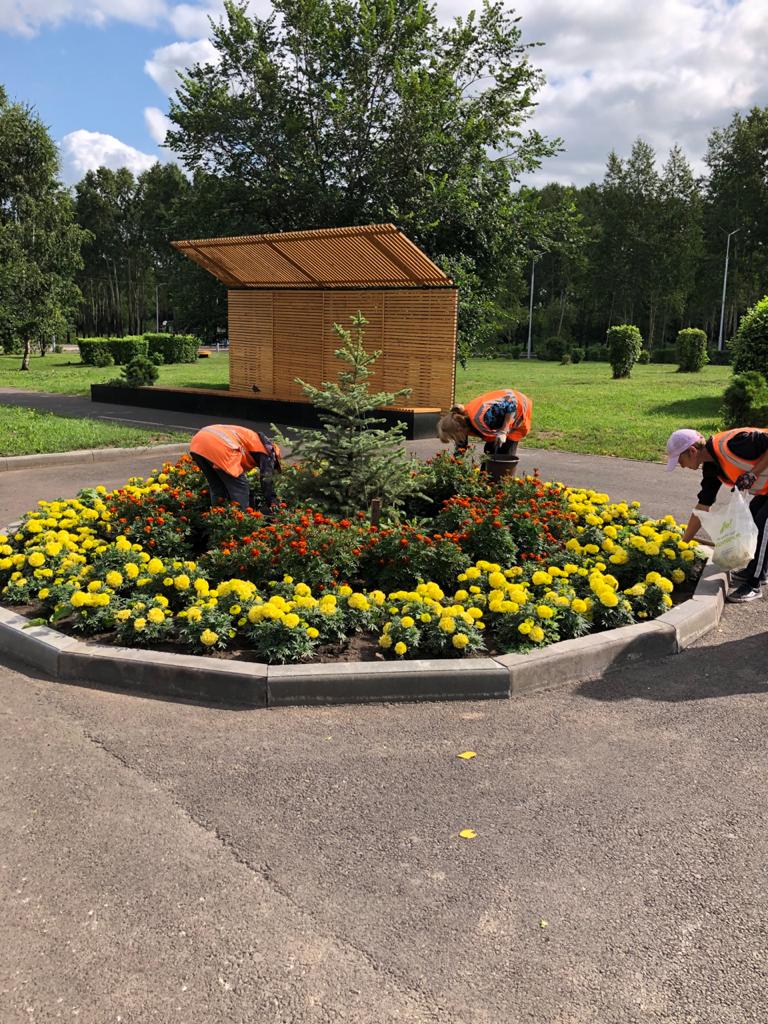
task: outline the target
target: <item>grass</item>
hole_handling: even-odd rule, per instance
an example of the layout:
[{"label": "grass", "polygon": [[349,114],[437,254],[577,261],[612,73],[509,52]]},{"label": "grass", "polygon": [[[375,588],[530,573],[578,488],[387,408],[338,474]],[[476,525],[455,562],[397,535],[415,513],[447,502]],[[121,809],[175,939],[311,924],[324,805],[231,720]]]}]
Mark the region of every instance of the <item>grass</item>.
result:
[{"label": "grass", "polygon": [[524,442],[526,446],[591,454],[610,455],[657,462],[662,456],[668,435],[678,427],[692,427],[707,436],[719,428],[722,396],[731,374],[728,366],[707,366],[699,373],[678,373],[676,366],[665,364],[635,365],[630,379],[613,381],[608,363],[582,363],[574,365],[522,360],[471,360],[466,370],[457,369],[456,397],[459,402],[495,388],[513,387],[530,396],[534,401],[532,430]]},{"label": "grass", "polygon": [[184,437],[177,434],[123,427],[117,424],[85,419],[64,417],[49,413],[23,408],[0,405],[0,456],[13,456],[109,447],[136,447],[168,442],[180,442]]},{"label": "grass", "polygon": [[[0,356],[0,386],[26,390],[75,395],[89,395],[91,383],[105,383],[120,376],[121,368],[114,366],[102,368],[86,366],[80,362],[78,352],[64,352],[34,357],[30,361],[30,370],[25,372],[20,371],[21,356]],[[227,353],[217,353],[191,364],[174,364],[159,367],[158,386],[191,387],[211,388],[228,386],[229,374],[229,361]]]},{"label": "grass", "polygon": [[[574,365],[522,360],[470,360],[467,370],[457,369],[456,397],[459,402],[494,388],[515,387],[534,399],[533,428],[525,442],[527,446],[659,461],[669,432],[682,426],[692,427],[707,435],[718,428],[722,395],[731,374],[728,366],[709,366],[697,374],[679,374],[673,364],[636,365],[629,380],[613,381],[608,363],[583,363]],[[119,375],[118,367],[96,368],[79,364],[77,352],[33,357],[29,373],[19,372],[20,356],[0,356],[0,385],[29,390],[88,395],[90,384],[105,382]],[[178,364],[159,367],[158,386],[209,388],[228,387],[229,366],[228,353],[219,353],[193,364]],[[5,437],[5,428],[0,425],[0,436]]]}]

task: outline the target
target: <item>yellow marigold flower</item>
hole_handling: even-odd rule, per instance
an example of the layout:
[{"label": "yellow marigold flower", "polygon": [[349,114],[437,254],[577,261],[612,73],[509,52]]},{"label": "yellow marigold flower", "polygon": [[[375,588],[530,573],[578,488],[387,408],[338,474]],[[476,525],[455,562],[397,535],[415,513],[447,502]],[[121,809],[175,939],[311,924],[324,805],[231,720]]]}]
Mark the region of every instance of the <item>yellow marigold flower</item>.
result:
[{"label": "yellow marigold flower", "polygon": [[39,600],[45,600],[49,596],[50,592],[49,588],[44,588],[37,592]]},{"label": "yellow marigold flower", "polygon": [[164,566],[162,561],[158,558],[155,557],[150,559],[147,565],[147,569],[152,575],[158,574],[164,570]]},{"label": "yellow marigold flower", "polygon": [[200,635],[200,642],[204,645],[209,647],[214,645],[219,640],[219,635],[214,631],[206,628]]},{"label": "yellow marigold flower", "polygon": [[37,551],[32,553],[29,557],[28,561],[30,566],[36,568],[44,565],[45,561],[45,555],[41,552]]},{"label": "yellow marigold flower", "polygon": [[596,595],[602,604],[607,607],[614,607],[619,603],[619,599],[615,592],[609,588],[606,588],[599,591]]},{"label": "yellow marigold flower", "polygon": [[124,567],[124,571],[129,580],[135,580],[139,573],[139,566],[132,562],[127,562]]},{"label": "yellow marigold flower", "polygon": [[536,607],[536,612],[539,617],[543,619],[547,619],[551,618],[554,614],[554,609],[547,605],[542,604]]},{"label": "yellow marigold flower", "polygon": [[552,578],[550,574],[543,570],[538,570],[533,573],[531,580],[532,583],[537,586],[551,584]]},{"label": "yellow marigold flower", "polygon": [[284,616],[283,621],[284,625],[289,628],[292,629],[298,626],[300,622],[300,618],[296,613],[290,612]]},{"label": "yellow marigold flower", "polygon": [[673,602],[667,593],[662,595],[662,604],[666,607],[671,607]]},{"label": "yellow marigold flower", "polygon": [[571,602],[571,608],[575,613],[580,614],[584,614],[587,610],[587,605],[585,601],[579,598],[574,598]]},{"label": "yellow marigold flower", "polygon": [[526,635],[530,634],[533,628],[533,622],[530,620],[525,620],[518,625],[518,630],[521,634]]},{"label": "yellow marigold flower", "polygon": [[170,587],[174,585],[174,579],[170,576],[166,576],[163,581],[163,586]]},{"label": "yellow marigold flower", "polygon": [[392,644],[392,637],[387,633],[383,633],[380,637],[378,641],[379,646],[383,648],[389,648]]},{"label": "yellow marigold flower", "polygon": [[295,586],[294,591],[295,594],[302,597],[307,596],[311,593],[310,587],[304,583],[300,583]]},{"label": "yellow marigold flower", "polygon": [[432,621],[432,615],[425,612],[419,616],[421,622],[426,624]]},{"label": "yellow marigold flower", "polygon": [[401,620],[401,625],[407,629],[415,624],[414,619],[410,616],[404,616]]},{"label": "yellow marigold flower", "polygon": [[500,572],[491,572],[488,577],[488,581],[490,586],[497,589],[504,586],[506,582],[506,577]]},{"label": "yellow marigold flower", "polygon": [[82,607],[86,604],[87,596],[83,591],[74,591],[70,598],[70,603],[73,607],[78,608]]},{"label": "yellow marigold flower", "polygon": [[187,612],[187,617],[189,621],[196,622],[200,620],[202,616],[202,610],[198,607],[194,606],[189,608]]},{"label": "yellow marigold flower", "polygon": [[[481,575],[481,571],[476,567],[471,567],[466,570],[465,578],[471,580],[478,579]],[[458,579],[461,580],[461,575]]]},{"label": "yellow marigold flower", "polygon": [[466,647],[469,642],[469,637],[464,633],[456,633],[451,640],[453,646],[460,650]]},{"label": "yellow marigold flower", "polygon": [[319,631],[314,627],[307,627],[306,632],[307,636],[312,639],[316,639],[319,635]]},{"label": "yellow marigold flower", "polygon": [[147,618],[151,623],[156,624],[162,623],[165,619],[165,613],[158,607],[152,607],[147,614]]},{"label": "yellow marigold flower", "polygon": [[399,656],[401,656],[405,654],[407,650],[407,646],[404,642],[400,641],[395,644],[394,649],[394,653]]},{"label": "yellow marigold flower", "polygon": [[241,611],[241,606],[237,604],[233,604],[229,609],[229,614],[234,615],[232,616],[239,615]]},{"label": "yellow marigold flower", "polygon": [[121,586],[123,582],[123,577],[121,573],[115,570],[107,572],[105,579],[107,585],[113,588],[117,588]]},{"label": "yellow marigold flower", "polygon": [[292,576],[288,575],[284,575],[283,579],[283,583],[290,584],[294,582],[294,578]]},{"label": "yellow marigold flower", "polygon": [[530,636],[533,641],[538,643],[542,641],[545,635],[543,630],[539,625],[534,625],[530,632]]},{"label": "yellow marigold flower", "polygon": [[122,609],[115,613],[116,620],[121,621],[125,621],[130,618],[132,612],[128,609]]},{"label": "yellow marigold flower", "polygon": [[450,634],[454,633],[456,629],[455,619],[450,616],[445,616],[440,619],[438,625],[439,629],[444,632]]},{"label": "yellow marigold flower", "polygon": [[102,586],[102,582],[98,580],[94,580],[87,584],[87,589],[90,593],[94,593],[100,590]]},{"label": "yellow marigold flower", "polygon": [[146,626],[146,619],[142,617],[135,619],[133,625],[135,630],[139,631],[143,630]]},{"label": "yellow marigold flower", "polygon": [[183,591],[189,588],[191,582],[189,576],[185,574],[180,574],[174,578],[174,585],[177,590]]},{"label": "yellow marigold flower", "polygon": [[672,580],[676,583],[682,583],[685,579],[685,572],[680,569],[676,569],[671,572]]}]

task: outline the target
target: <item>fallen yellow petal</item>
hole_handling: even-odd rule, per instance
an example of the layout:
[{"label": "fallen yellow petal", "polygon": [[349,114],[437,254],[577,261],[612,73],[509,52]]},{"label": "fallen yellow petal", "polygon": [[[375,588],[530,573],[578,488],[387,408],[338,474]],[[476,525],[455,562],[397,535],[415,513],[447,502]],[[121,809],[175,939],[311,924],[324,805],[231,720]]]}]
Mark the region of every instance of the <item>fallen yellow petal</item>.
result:
[{"label": "fallen yellow petal", "polygon": [[466,839],[473,839],[477,837],[477,832],[474,830],[469,828],[460,831],[459,834],[460,837]]},{"label": "fallen yellow petal", "polygon": [[476,757],[477,756],[475,751],[468,750],[460,753],[457,756],[461,759],[468,760]]},{"label": "fallen yellow petal", "polygon": [[549,926],[549,922],[545,919],[541,919],[539,923],[540,927],[540,928],[545,929]]}]

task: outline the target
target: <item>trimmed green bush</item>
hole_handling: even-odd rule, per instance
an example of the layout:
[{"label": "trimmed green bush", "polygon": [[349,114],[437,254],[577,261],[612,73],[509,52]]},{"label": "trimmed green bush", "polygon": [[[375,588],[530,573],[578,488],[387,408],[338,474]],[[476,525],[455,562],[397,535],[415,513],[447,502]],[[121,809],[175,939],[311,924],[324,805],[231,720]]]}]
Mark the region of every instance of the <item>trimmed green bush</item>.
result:
[{"label": "trimmed green bush", "polygon": [[136,357],[123,367],[122,375],[119,381],[121,385],[133,388],[153,385],[157,380],[159,372],[157,366],[145,355]]},{"label": "trimmed green bush", "polygon": [[768,366],[768,295],[749,309],[741,319],[738,329],[730,343],[730,348],[734,373],[739,374],[749,371],[763,372]]},{"label": "trimmed green bush", "polygon": [[603,362],[608,361],[609,357],[608,346],[600,344],[601,345],[596,345],[588,346],[585,351],[585,357],[586,361],[594,362],[597,361]]},{"label": "trimmed green bush", "polygon": [[610,327],[607,332],[607,342],[609,350],[609,359],[613,372],[613,379],[629,378],[631,374],[631,369],[637,361],[643,346],[642,338],[639,329],[633,325],[624,324]]},{"label": "trimmed green bush", "polygon": [[[112,360],[114,364],[114,357],[112,357],[108,347],[106,338],[81,338],[77,340],[81,360],[83,364],[91,366],[106,365],[109,364],[97,362],[97,358],[102,358],[101,353],[106,353]],[[100,353],[97,357],[97,352]]]},{"label": "trimmed green bush", "polygon": [[585,359],[585,350],[580,347],[574,347],[571,351],[571,359],[574,364],[579,363]]},{"label": "trimmed green bush", "polygon": [[708,361],[706,332],[700,329],[688,328],[678,331],[676,343],[676,349],[679,372],[700,372]]},{"label": "trimmed green bush", "polygon": [[126,336],[122,338],[82,338],[78,340],[78,345],[82,362],[87,365],[110,365],[103,363],[95,362],[97,351],[101,351],[105,348],[111,355],[115,365],[124,365],[138,356],[148,356],[148,345],[141,336]]},{"label": "trimmed green bush", "polygon": [[144,338],[148,344],[148,354],[152,359],[156,353],[161,355],[165,364],[180,363],[192,363],[197,361],[200,344],[200,340],[192,335],[153,333],[145,333]]},{"label": "trimmed green bush", "polygon": [[101,345],[94,345],[91,354],[92,361],[90,365],[101,367],[106,367],[114,365],[115,361],[106,343]]},{"label": "trimmed green bush", "polygon": [[637,361],[640,364],[646,365],[650,363],[651,359],[651,353],[647,349],[643,349],[640,354]]},{"label": "trimmed green bush", "polygon": [[735,376],[724,393],[724,402],[721,412],[726,428],[750,426],[762,427],[768,425],[768,382],[760,372],[752,370]]}]

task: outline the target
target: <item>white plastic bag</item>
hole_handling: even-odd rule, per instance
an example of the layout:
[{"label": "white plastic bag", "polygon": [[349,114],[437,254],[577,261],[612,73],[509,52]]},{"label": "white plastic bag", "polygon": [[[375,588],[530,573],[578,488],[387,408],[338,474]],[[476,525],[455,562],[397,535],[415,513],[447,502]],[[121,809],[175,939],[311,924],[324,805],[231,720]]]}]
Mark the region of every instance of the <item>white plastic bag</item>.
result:
[{"label": "white plastic bag", "polygon": [[746,501],[741,491],[735,489],[727,493],[724,501],[716,503],[713,509],[707,512],[699,510],[694,511],[714,543],[713,564],[724,570],[736,570],[745,567],[754,556],[758,535],[758,529],[753,519]]}]

